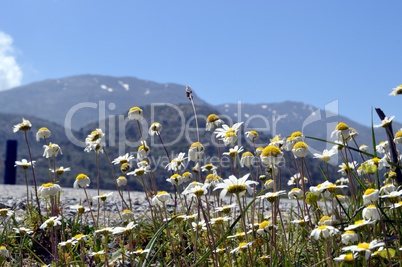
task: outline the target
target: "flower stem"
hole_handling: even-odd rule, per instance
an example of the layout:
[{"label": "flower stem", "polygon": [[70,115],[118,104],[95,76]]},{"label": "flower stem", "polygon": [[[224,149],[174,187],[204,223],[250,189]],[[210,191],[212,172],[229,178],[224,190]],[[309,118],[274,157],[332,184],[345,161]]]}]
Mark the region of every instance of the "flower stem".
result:
[{"label": "flower stem", "polygon": [[42,216],[41,211],[39,198],[37,188],[37,184],[36,177],[33,165],[32,155],[31,152],[30,147],[27,136],[27,131],[24,131],[24,135],[27,146],[29,157],[32,168],[32,172],[34,184],[35,195],[38,208],[38,212],[40,221],[42,224]]}]

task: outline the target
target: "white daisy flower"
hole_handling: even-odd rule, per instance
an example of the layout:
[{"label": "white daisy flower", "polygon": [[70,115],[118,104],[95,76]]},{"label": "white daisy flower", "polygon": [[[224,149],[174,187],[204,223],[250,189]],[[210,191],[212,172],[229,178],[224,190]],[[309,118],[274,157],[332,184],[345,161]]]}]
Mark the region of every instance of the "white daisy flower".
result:
[{"label": "white daisy flower", "polygon": [[58,184],[48,183],[44,183],[46,184],[42,184],[38,189],[38,193],[43,197],[54,196],[58,194],[61,190],[61,188]]},{"label": "white daisy flower", "polygon": [[375,128],[384,127],[384,128],[389,126],[392,121],[395,117],[396,116],[389,116],[391,117],[386,116],[381,122],[379,125],[374,125]]},{"label": "white daisy flower", "polygon": [[29,120],[27,120],[23,118],[22,117],[22,122],[18,124],[13,126],[13,132],[15,133],[19,131],[26,131],[31,129],[32,125]]},{"label": "white daisy flower", "polygon": [[59,145],[57,144],[49,143],[49,145],[45,145],[43,146],[44,150],[43,157],[49,158],[51,157],[55,157],[59,154],[57,153],[63,154],[61,149]]},{"label": "white daisy flower", "polygon": [[326,239],[331,236],[333,236],[339,232],[339,230],[338,230],[332,226],[325,225],[321,225],[316,228],[311,232],[310,237],[312,237],[317,240],[321,238]]},{"label": "white daisy flower", "polygon": [[185,158],[185,153],[181,152],[181,153],[171,160],[171,162],[166,165],[165,168],[166,168],[170,171],[174,171],[176,172],[186,167],[184,163],[184,162],[187,158],[186,156]]},{"label": "white daisy flower", "polygon": [[368,259],[370,258],[371,254],[371,250],[378,247],[384,246],[386,244],[383,242],[379,242],[376,240],[374,240],[369,243],[364,242],[357,245],[355,245],[344,247],[343,246],[342,251],[362,252],[366,253],[365,254],[365,258]]},{"label": "white daisy flower", "polygon": [[204,152],[204,146],[199,142],[194,142],[190,147],[188,153],[188,160],[191,161],[198,161],[202,156]]},{"label": "white daisy flower", "polygon": [[53,216],[46,220],[40,227],[40,229],[45,230],[47,228],[53,228],[59,226],[61,226],[61,219],[63,219],[59,216]]},{"label": "white daisy flower", "polygon": [[216,138],[220,138],[224,143],[225,145],[234,144],[237,140],[238,139],[237,134],[238,131],[243,122],[239,122],[237,123],[236,123],[231,127],[225,124],[222,125],[222,128],[217,128],[214,133],[216,134]]},{"label": "white daisy flower", "polygon": [[322,153],[323,154],[315,153],[313,154],[313,158],[317,158],[322,160],[323,161],[327,163],[330,161],[332,156],[336,155],[338,151],[333,149],[327,150],[328,149],[324,149]]},{"label": "white daisy flower", "polygon": [[152,198],[151,203],[153,206],[158,205],[162,206],[164,205],[170,200],[170,196],[168,192],[166,191],[160,191]]},{"label": "white daisy flower", "polygon": [[162,127],[162,125],[158,122],[153,122],[150,127],[149,130],[149,134],[150,136],[159,135],[161,131]]},{"label": "white daisy flower", "polygon": [[74,183],[73,186],[76,189],[81,188],[79,187],[84,188],[88,187],[90,183],[90,178],[85,174],[81,173],[77,175]]},{"label": "white daisy flower", "polygon": [[134,159],[134,156],[133,156],[128,153],[124,154],[126,155],[120,156],[118,157],[113,160],[112,163],[115,165],[126,163],[130,163],[130,161]]},{"label": "white daisy flower", "polygon": [[246,191],[251,195],[253,191],[252,185],[258,185],[258,183],[254,181],[247,181],[248,178],[250,174],[246,174],[241,178],[237,179],[234,175],[230,175],[228,179],[224,179],[222,183],[217,184],[214,189],[214,191],[218,189],[222,189],[220,196],[221,199],[224,198],[227,193],[235,194],[244,195]]},{"label": "white daisy flower", "polygon": [[401,95],[402,93],[402,84],[399,85],[394,88],[392,88],[393,91],[388,95],[392,96]]},{"label": "white daisy flower", "polygon": [[207,117],[206,124],[206,130],[209,131],[213,130],[220,126],[223,122],[216,114],[211,114]]},{"label": "white daisy flower", "polygon": [[20,160],[22,161],[15,161],[15,163],[14,167],[20,166],[24,169],[26,169],[30,166],[34,166],[34,165],[36,161],[33,161],[31,162],[25,159]]},{"label": "white daisy flower", "polygon": [[128,116],[129,120],[138,120],[142,118],[142,116],[143,112],[141,108],[137,107],[133,107],[129,109]]},{"label": "white daisy flower", "polygon": [[36,140],[39,141],[41,139],[45,139],[50,137],[51,136],[51,132],[48,128],[44,127],[42,127],[37,131],[36,136]]}]

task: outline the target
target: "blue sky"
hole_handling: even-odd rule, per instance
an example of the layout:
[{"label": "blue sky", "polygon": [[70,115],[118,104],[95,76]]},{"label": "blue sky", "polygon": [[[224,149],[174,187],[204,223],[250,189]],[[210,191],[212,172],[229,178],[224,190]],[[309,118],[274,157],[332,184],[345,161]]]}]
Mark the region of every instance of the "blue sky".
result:
[{"label": "blue sky", "polygon": [[[348,116],[366,125],[370,124],[371,107],[381,107],[387,115],[396,115],[397,120],[402,121],[402,112],[398,105],[402,98],[388,96],[394,87],[402,83],[402,24],[400,18],[402,2],[398,0],[380,1],[365,0],[347,1],[312,1],[308,0],[264,1],[205,0],[169,1],[51,0],[31,1],[1,1],[0,20],[0,69],[0,89],[50,78],[56,78],[80,74],[100,74],[118,76],[131,76],[163,83],[172,82],[191,86],[200,97],[213,104],[241,101],[245,103],[267,103],[291,100],[304,102],[322,108],[333,100],[338,100],[340,114]],[[374,124],[379,122],[375,115]]]}]

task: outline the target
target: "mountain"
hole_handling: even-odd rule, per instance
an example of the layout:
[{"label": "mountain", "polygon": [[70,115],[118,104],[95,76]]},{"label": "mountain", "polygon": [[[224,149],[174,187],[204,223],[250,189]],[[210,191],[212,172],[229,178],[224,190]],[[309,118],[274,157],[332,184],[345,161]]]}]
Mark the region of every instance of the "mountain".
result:
[{"label": "mountain", "polygon": [[[27,116],[34,116],[42,118],[76,130],[90,123],[104,119],[111,115],[117,115],[122,113],[134,106],[143,106],[155,103],[170,103],[174,104],[183,103],[189,103],[185,91],[185,86],[171,83],[162,84],[130,77],[117,77],[94,75],[81,75],[57,79],[51,79],[33,83],[0,92],[0,112],[7,113],[18,113]],[[207,106],[206,102],[200,99],[194,94],[195,103],[198,105]]]}]

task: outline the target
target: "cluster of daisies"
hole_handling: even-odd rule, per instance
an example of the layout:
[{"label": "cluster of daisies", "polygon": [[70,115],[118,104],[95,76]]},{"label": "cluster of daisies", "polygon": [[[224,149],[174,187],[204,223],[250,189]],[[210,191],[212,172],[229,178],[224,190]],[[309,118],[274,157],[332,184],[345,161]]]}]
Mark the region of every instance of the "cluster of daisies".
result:
[{"label": "cluster of daisies", "polygon": [[[39,229],[48,233],[52,240],[52,245],[68,251],[73,247],[88,252],[89,257],[100,257],[107,262],[112,254],[107,243],[110,237],[132,237],[122,246],[130,247],[128,251],[122,249],[118,261],[153,252],[149,249],[134,249],[132,242],[140,232],[130,199],[126,202],[122,190],[125,186],[128,192],[127,179],[132,175],[143,188],[149,207],[145,214],[156,233],[161,225],[165,225],[166,246],[173,258],[171,262],[178,263],[183,256],[176,248],[180,246],[190,247],[195,259],[208,251],[212,252],[208,260],[217,267],[224,263],[247,262],[252,265],[262,262],[281,263],[282,259],[312,251],[311,255],[307,254],[303,256],[309,264],[318,264],[318,259],[332,266],[334,262],[352,263],[358,260],[365,262],[373,260],[391,262],[402,255],[399,251],[400,233],[399,223],[402,191],[399,186],[401,173],[399,169],[401,158],[397,147],[402,143],[402,128],[392,136],[389,130],[393,117],[385,117],[377,127],[385,128],[389,136],[388,140],[378,143],[371,154],[367,145],[357,143],[358,132],[341,121],[331,134],[333,147],[311,155],[322,166],[323,182],[315,185],[316,178],[311,178],[305,158],[311,153],[303,132],[296,131],[284,139],[279,135],[274,136],[266,146],[257,146],[258,132],[254,130],[245,131],[245,135],[251,145],[250,151],[238,145],[243,122],[228,125],[215,114],[210,114],[206,121],[206,130],[212,132],[218,145],[223,144],[225,151],[218,150],[218,164],[204,161],[205,148],[200,141],[192,143],[187,151],[180,152],[171,159],[164,146],[169,162],[164,168],[167,174],[166,181],[172,185],[172,192],[160,190],[149,158],[151,151],[143,135],[136,152],[119,156],[109,162],[120,169],[120,175],[113,174],[116,186],[124,207],[120,212],[121,225],[111,227],[106,220],[102,223],[99,219],[101,203],[105,203],[110,194],[99,194],[99,181],[96,181],[99,195],[93,198],[98,201],[97,210],[93,207],[86,190],[91,184],[91,179],[84,173],[77,174],[73,187],[84,191],[83,197],[87,206],[78,205],[78,214],[91,216],[94,229],[92,234],[77,233],[69,239],[59,240],[54,232],[63,228],[63,217],[58,206],[60,200],[61,188],[57,183],[60,176],[71,168],[56,167],[55,158],[63,152],[58,145],[47,141],[52,133],[46,128],[40,128],[36,135],[37,141],[43,140],[44,157],[49,158],[50,182],[36,186],[34,170],[35,161],[23,159],[14,163],[26,170],[31,167],[35,184],[36,203],[40,208],[39,197],[49,199],[50,210],[46,220],[41,221]],[[94,129],[85,140],[85,152],[103,153],[107,156],[103,129]],[[287,188],[283,188],[281,171],[287,155],[294,159],[296,168],[292,176],[288,177]],[[128,117],[142,134],[143,110],[137,106],[128,111]],[[162,126],[159,122],[153,122],[148,130],[149,136],[157,136],[163,145]],[[86,240],[102,236],[106,242],[102,249],[92,250]],[[14,132],[27,132],[33,127],[28,120],[24,120],[13,127]],[[227,156],[231,162],[228,178],[222,177],[222,156]],[[327,166],[338,161],[342,160],[336,179],[332,179],[334,174],[329,172]],[[38,229],[15,228],[20,234],[31,235]],[[0,247],[1,257],[11,257],[5,245]],[[5,219],[13,216],[12,211],[5,209],[0,213]],[[287,197],[290,209],[285,211],[281,204]],[[402,92],[400,85],[390,95],[396,95]],[[298,242],[303,242],[303,247],[298,246]]]}]

